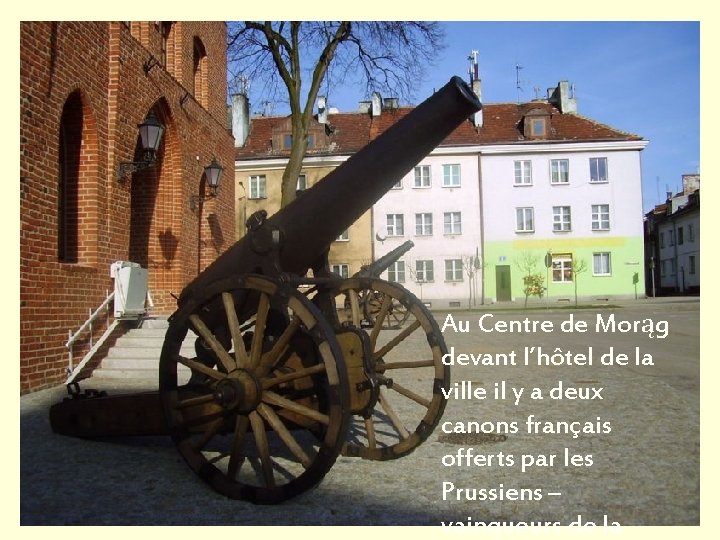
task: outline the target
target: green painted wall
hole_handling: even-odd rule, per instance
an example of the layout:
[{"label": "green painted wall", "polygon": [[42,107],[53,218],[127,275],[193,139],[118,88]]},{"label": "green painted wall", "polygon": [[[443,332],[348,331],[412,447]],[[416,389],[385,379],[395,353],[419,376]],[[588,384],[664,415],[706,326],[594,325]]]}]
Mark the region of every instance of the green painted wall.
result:
[{"label": "green painted wall", "polygon": [[[488,302],[497,299],[496,269],[497,265],[508,265],[510,269],[512,298],[516,301],[524,300],[523,277],[527,273],[518,266],[527,253],[537,257],[537,263],[532,273],[542,275],[545,279],[549,278],[549,298],[575,298],[575,283],[557,283],[552,281],[552,271],[547,272],[543,261],[549,249],[554,254],[572,254],[573,263],[584,259],[587,269],[577,276],[577,298],[634,297],[637,291],[638,296],[643,296],[645,291],[643,257],[644,250],[642,237],[615,237],[599,236],[580,238],[523,239],[508,241],[496,241],[484,242],[484,297]],[[611,276],[593,276],[593,253],[609,252],[611,260]]]}]

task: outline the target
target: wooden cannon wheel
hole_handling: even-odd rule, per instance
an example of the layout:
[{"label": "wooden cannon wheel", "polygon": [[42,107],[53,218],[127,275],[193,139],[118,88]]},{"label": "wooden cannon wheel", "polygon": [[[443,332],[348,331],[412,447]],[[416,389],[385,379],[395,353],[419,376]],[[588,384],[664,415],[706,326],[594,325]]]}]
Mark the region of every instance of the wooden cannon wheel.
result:
[{"label": "wooden cannon wheel", "polygon": [[[346,369],[333,331],[315,306],[295,290],[264,277],[250,275],[220,281],[207,288],[201,298],[190,300],[171,317],[160,360],[159,392],[167,423],[174,443],[193,471],[218,492],[228,497],[259,503],[278,503],[315,486],[334,464],[346,437],[349,419]],[[190,331],[197,333],[196,356],[190,359],[180,354],[181,346]]]},{"label": "wooden cannon wheel", "polygon": [[[436,322],[424,304],[402,286],[373,278],[350,278],[342,282],[336,293],[336,305],[341,307],[339,317],[342,326],[367,333],[369,348],[365,368],[369,375],[365,378],[358,375],[359,369],[349,368],[351,408],[354,415],[343,454],[377,460],[393,459],[409,454],[431,434],[443,414],[447,402],[441,390],[450,386],[450,369],[442,363],[442,356],[447,353],[447,348]],[[378,305],[371,322],[365,315],[362,303],[363,298],[374,298]],[[398,319],[389,324],[387,320],[395,309],[402,314],[402,320]],[[356,403],[365,407],[360,411]]]}]

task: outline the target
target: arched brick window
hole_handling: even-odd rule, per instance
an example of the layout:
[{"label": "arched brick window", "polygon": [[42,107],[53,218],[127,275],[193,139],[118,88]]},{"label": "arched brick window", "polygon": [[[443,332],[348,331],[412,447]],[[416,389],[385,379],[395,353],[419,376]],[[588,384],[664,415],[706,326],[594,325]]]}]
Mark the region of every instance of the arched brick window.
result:
[{"label": "arched brick window", "polygon": [[193,92],[196,99],[203,107],[207,108],[208,81],[207,70],[207,54],[204,46],[201,40],[196,36],[193,41],[193,83],[194,85]]},{"label": "arched brick window", "polygon": [[97,237],[97,208],[96,204],[97,186],[97,144],[94,121],[84,105],[80,90],[71,93],[64,105],[60,122],[58,152],[58,203],[57,252],[59,261],[67,263],[92,263],[96,260]]}]

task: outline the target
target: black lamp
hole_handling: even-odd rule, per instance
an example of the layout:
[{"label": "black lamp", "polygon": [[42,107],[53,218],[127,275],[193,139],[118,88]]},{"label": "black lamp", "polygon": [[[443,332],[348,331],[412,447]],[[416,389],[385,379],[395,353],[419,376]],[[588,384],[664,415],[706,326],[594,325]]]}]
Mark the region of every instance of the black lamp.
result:
[{"label": "black lamp", "polygon": [[[200,191],[199,195],[194,195],[190,197],[190,206],[191,210],[195,211],[199,209],[199,203],[208,199],[216,197],[222,174],[223,168],[214,157],[213,158],[210,164],[204,168],[204,174],[200,186]],[[204,189],[205,182],[210,189],[210,193],[207,195],[204,194]]]},{"label": "black lamp", "polygon": [[139,132],[143,151],[143,161],[135,162],[120,162],[117,173],[117,177],[118,181],[122,181],[126,175],[149,167],[155,162],[157,153],[164,133],[165,127],[151,111],[142,123],[138,125]]}]

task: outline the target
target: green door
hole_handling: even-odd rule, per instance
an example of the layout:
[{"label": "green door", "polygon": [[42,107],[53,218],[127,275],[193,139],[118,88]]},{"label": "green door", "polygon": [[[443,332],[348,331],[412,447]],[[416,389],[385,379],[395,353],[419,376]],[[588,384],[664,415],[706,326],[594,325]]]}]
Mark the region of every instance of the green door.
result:
[{"label": "green door", "polygon": [[510,265],[496,265],[496,293],[497,301],[511,301],[511,282]]}]

